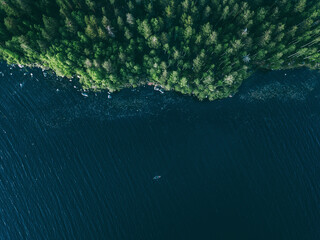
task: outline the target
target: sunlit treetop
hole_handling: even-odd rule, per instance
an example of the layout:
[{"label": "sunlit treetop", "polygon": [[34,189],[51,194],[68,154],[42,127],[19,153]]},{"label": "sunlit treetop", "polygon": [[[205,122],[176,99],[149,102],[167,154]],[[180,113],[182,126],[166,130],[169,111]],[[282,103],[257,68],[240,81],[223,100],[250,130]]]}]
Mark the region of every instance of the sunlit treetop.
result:
[{"label": "sunlit treetop", "polygon": [[223,98],[235,93],[243,81],[256,69],[284,69],[304,66],[315,69],[320,67],[320,0],[280,0],[276,1],[262,0],[249,1],[235,0],[186,0],[182,1],[170,0],[107,0],[103,1],[83,0],[0,0],[0,57],[8,62],[30,65],[34,64],[54,70],[58,75],[69,77],[79,76],[84,89],[117,91],[125,87],[135,87],[148,83],[159,85],[168,90],[173,90],[203,99],[213,100],[219,98]]}]

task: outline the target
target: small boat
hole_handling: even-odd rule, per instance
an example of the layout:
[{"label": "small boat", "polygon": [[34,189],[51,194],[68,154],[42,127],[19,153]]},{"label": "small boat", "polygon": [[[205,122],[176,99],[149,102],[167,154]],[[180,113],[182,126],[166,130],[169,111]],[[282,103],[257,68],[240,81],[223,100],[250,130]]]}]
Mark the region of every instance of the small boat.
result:
[{"label": "small boat", "polygon": [[86,93],[81,93],[82,96],[87,97],[88,97],[88,94]]},{"label": "small boat", "polygon": [[155,176],[154,175],[153,180],[157,180],[161,178],[161,176]]}]

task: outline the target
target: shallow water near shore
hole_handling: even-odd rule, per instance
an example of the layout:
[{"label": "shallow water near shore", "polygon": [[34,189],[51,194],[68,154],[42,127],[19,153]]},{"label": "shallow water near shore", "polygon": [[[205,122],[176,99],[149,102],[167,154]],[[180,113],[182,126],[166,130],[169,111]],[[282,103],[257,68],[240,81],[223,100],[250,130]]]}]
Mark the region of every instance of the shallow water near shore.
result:
[{"label": "shallow water near shore", "polygon": [[[150,87],[128,89],[112,94],[110,100],[107,93],[88,93],[88,97],[82,96],[75,81],[58,78],[53,74],[36,69],[22,69],[1,63],[0,69],[0,142],[0,239],[226,239],[320,239],[320,72],[303,69],[297,70],[257,73],[247,80],[234,97],[212,102],[203,102],[171,92],[161,94]],[[162,178],[154,180],[154,175]]]}]

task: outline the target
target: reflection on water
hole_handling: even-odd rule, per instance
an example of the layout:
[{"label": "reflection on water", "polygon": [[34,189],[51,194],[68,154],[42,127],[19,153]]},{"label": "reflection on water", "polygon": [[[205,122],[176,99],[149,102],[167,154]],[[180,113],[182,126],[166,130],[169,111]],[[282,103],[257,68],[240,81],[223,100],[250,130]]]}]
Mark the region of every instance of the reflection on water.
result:
[{"label": "reflection on water", "polygon": [[239,96],[243,100],[253,101],[257,100],[266,101],[271,99],[275,99],[283,101],[294,100],[301,101],[305,100],[314,89],[319,86],[319,75],[315,74],[315,72],[311,72],[304,70],[293,70],[289,71],[282,71],[270,72],[267,74],[257,74],[254,78],[257,80],[262,80],[263,84],[256,86],[250,86],[253,88],[244,93]]}]

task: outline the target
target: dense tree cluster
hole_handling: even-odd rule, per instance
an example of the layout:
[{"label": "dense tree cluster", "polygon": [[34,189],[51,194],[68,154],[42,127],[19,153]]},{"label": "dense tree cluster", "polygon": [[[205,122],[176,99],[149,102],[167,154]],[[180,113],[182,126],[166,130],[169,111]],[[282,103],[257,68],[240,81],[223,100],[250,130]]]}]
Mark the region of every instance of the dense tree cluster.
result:
[{"label": "dense tree cluster", "polygon": [[68,77],[79,76],[84,89],[117,91],[122,88],[131,86],[135,87],[148,82],[161,85],[166,89],[196,96],[200,99],[212,99],[222,98],[234,93],[251,71],[258,68],[271,69],[280,69],[304,66],[315,68],[320,68],[320,0],[314,0],[182,0],[35,0],[0,0],[0,57],[8,62],[29,65],[34,64],[52,69],[59,75]]}]

